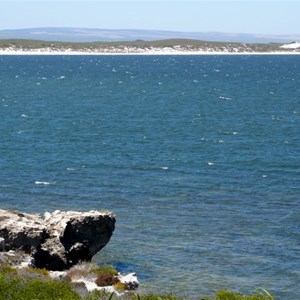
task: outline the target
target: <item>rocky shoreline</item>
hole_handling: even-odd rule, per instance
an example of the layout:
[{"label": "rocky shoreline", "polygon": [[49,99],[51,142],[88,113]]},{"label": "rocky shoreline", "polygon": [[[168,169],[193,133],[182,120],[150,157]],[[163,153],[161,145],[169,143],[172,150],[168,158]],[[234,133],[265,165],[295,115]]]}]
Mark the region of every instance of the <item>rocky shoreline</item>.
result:
[{"label": "rocky shoreline", "polygon": [[133,290],[137,288],[139,284],[135,274],[122,275],[122,274],[115,272],[104,275],[99,279],[99,268],[90,262],[93,256],[101,250],[109,241],[115,228],[115,215],[111,212],[104,212],[94,211],[84,212],[66,211],[68,212],[55,211],[52,213],[45,212],[43,218],[38,215],[24,213],[12,210],[0,210],[0,265],[2,268],[8,266],[17,270],[22,270],[26,272],[30,269],[37,270],[45,270],[50,277],[56,279],[64,280],[68,279],[72,284],[81,285],[89,292],[95,290],[105,289],[111,292],[116,291],[113,285],[118,283],[122,285],[125,290]]}]

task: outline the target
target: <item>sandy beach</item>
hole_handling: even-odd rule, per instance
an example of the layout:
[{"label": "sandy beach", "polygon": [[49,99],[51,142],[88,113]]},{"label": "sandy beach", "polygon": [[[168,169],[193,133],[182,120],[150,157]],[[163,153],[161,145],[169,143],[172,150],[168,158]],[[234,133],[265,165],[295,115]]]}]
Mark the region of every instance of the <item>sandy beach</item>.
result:
[{"label": "sandy beach", "polygon": [[300,52],[292,51],[263,52],[242,52],[208,51],[178,51],[174,50],[172,51],[160,49],[158,50],[153,50],[149,51],[140,49],[137,51],[131,51],[115,52],[112,50],[104,52],[92,51],[76,51],[68,50],[62,51],[37,49],[29,51],[27,50],[10,50],[4,49],[6,50],[0,49],[0,55],[300,55]]}]

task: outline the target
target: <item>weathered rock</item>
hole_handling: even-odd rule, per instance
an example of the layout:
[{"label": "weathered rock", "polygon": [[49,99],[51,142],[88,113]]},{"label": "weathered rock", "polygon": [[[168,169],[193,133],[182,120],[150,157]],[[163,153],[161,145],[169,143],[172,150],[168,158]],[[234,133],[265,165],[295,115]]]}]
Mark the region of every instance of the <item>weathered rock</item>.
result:
[{"label": "weathered rock", "polygon": [[125,284],[128,290],[136,290],[138,288],[139,284],[136,274],[137,273],[132,273],[125,275],[123,275],[119,273],[118,275],[118,279],[121,283]]},{"label": "weathered rock", "polygon": [[15,249],[22,250],[27,253],[31,252],[31,250],[37,247],[46,239],[47,235],[46,231],[46,227],[43,223],[42,219],[36,215],[32,215],[18,212],[19,211],[14,211],[0,210],[0,237],[4,238],[5,243],[5,247],[6,251]]},{"label": "weathered rock", "polygon": [[5,239],[1,237],[0,238],[0,252],[6,251],[5,250]]},{"label": "weathered rock", "polygon": [[2,245],[6,251],[13,250],[21,250],[31,255],[33,264],[37,267],[52,270],[64,270],[81,261],[88,261],[109,242],[114,230],[115,222],[115,217],[111,212],[101,213],[97,211],[83,212],[76,212],[72,211],[64,212],[56,211],[51,214],[46,212],[43,219],[37,215],[25,214],[15,211],[0,210],[0,238],[3,238]]}]

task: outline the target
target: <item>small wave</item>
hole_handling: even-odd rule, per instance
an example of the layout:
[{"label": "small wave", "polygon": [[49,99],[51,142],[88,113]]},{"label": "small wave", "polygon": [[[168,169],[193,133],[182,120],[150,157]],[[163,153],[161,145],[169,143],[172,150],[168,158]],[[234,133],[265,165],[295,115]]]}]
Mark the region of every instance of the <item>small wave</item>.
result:
[{"label": "small wave", "polygon": [[55,184],[50,182],[44,181],[35,181],[35,184],[38,185],[46,185]]},{"label": "small wave", "polygon": [[223,96],[219,96],[219,99],[226,100],[230,100],[233,98]]}]

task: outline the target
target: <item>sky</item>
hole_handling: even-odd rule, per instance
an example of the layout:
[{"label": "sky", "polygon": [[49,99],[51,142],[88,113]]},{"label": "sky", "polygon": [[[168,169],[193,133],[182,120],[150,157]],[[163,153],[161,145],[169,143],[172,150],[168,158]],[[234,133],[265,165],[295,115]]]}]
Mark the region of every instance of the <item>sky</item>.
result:
[{"label": "sky", "polygon": [[177,1],[166,0],[162,1],[154,0],[137,0],[133,1],[123,0],[94,0],[90,1],[68,0],[61,1],[57,0],[48,1],[44,0],[35,1],[21,0],[12,0],[8,1],[0,0],[0,29],[14,29],[44,27],[70,27],[116,29],[135,29],[164,30],[190,32],[217,32],[263,34],[281,35],[286,34],[300,34],[300,0],[289,1],[269,0],[260,1],[256,0],[199,0]]}]

